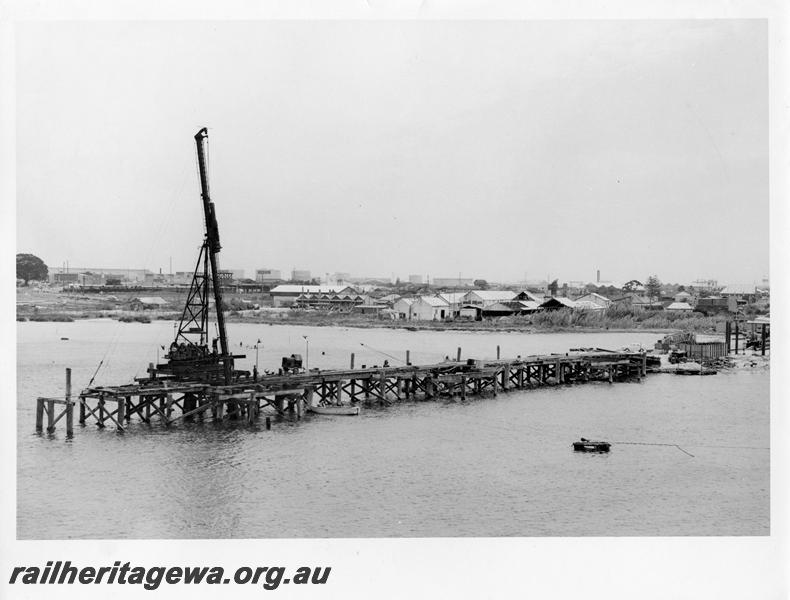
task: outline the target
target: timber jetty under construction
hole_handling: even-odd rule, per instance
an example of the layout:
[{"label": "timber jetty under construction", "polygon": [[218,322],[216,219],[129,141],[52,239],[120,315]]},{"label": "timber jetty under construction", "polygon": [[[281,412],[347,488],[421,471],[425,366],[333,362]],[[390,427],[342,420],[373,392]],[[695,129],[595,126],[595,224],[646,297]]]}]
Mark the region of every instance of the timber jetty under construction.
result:
[{"label": "timber jetty under construction", "polygon": [[[455,360],[426,365],[389,366],[353,369],[341,370],[301,370],[301,360],[284,359],[281,373],[273,375],[237,370],[234,361],[245,356],[231,354],[222,309],[222,294],[219,279],[218,257],[221,247],[214,205],[210,198],[206,161],[208,137],[204,127],[195,135],[205,226],[204,237],[178,329],[163,363],[149,365],[148,376],[127,385],[111,386],[92,386],[92,382],[78,394],[79,423],[85,425],[92,419],[100,428],[112,424],[122,432],[135,415],[146,424],[156,420],[168,426],[180,421],[212,419],[219,422],[225,419],[254,423],[264,413],[301,418],[305,412],[353,414],[348,408],[375,403],[387,405],[401,399],[433,399],[439,397],[495,394],[509,390],[594,381],[618,381],[643,378],[655,361],[643,352],[579,350],[560,355],[536,355],[507,359],[462,361],[460,347]],[[36,430],[43,431],[45,414],[47,432],[53,432],[57,422],[65,415],[67,435],[74,429],[70,369],[66,369],[66,398],[37,398]],[[218,337],[209,342],[209,315],[211,298],[214,302]],[[56,407],[64,407],[56,415]]]}]

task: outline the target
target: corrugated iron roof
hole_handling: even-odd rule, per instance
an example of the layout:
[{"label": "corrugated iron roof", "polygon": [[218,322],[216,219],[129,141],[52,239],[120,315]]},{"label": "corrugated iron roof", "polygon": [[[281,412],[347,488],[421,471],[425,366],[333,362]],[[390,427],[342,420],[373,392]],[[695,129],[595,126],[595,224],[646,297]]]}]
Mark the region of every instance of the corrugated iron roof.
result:
[{"label": "corrugated iron roof", "polygon": [[573,301],[565,297],[553,297],[548,299],[539,306],[545,306],[549,304],[553,301],[555,301],[569,308],[575,308],[576,303]]},{"label": "corrugated iron roof", "polygon": [[756,286],[747,284],[731,284],[723,288],[720,292],[721,295],[750,295],[756,293]]},{"label": "corrugated iron roof", "polygon": [[355,293],[355,290],[350,286],[331,286],[309,285],[303,285],[283,284],[275,287],[270,290],[270,293],[289,293],[293,294],[304,293],[318,294],[325,293],[338,293],[346,290],[350,290]]},{"label": "corrugated iron roof", "polygon": [[469,296],[473,294],[478,296],[481,299],[485,301],[511,300],[516,297],[517,293],[509,290],[471,290],[464,295]]},{"label": "corrugated iron roof", "polygon": [[693,310],[692,306],[685,302],[674,302],[667,306],[665,310]]},{"label": "corrugated iron roof", "polygon": [[574,308],[585,310],[606,310],[606,307],[591,300],[576,300]]},{"label": "corrugated iron roof", "polygon": [[418,298],[418,302],[419,301],[434,307],[444,307],[449,306],[449,303],[441,298],[434,296],[422,296]]},{"label": "corrugated iron roof", "polygon": [[447,292],[438,294],[438,296],[446,301],[451,304],[459,303],[463,297],[468,293],[466,292]]},{"label": "corrugated iron roof", "polygon": [[153,304],[162,305],[167,304],[167,301],[160,297],[136,297],[131,302],[138,301],[144,304]]}]

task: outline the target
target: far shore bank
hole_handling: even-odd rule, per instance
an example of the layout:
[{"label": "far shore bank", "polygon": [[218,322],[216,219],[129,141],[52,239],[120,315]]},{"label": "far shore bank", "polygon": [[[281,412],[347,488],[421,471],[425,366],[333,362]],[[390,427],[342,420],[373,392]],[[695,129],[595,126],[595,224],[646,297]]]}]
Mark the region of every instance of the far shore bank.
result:
[{"label": "far shore bank", "polygon": [[[623,333],[647,333],[666,334],[688,329],[680,327],[645,327],[587,326],[573,325],[569,326],[544,324],[537,326],[525,320],[513,319],[503,319],[487,321],[419,321],[385,320],[370,316],[328,313],[320,316],[295,312],[286,313],[235,314],[231,312],[226,317],[226,322],[268,325],[354,328],[363,329],[393,329],[413,331],[455,331],[517,333],[598,333],[602,332]],[[17,314],[17,322],[68,322],[91,319],[109,319],[133,323],[149,323],[155,321],[175,321],[181,318],[180,313],[157,311],[152,310],[143,312],[121,311],[56,311],[33,314]],[[695,332],[713,336],[716,332],[707,327]]]}]

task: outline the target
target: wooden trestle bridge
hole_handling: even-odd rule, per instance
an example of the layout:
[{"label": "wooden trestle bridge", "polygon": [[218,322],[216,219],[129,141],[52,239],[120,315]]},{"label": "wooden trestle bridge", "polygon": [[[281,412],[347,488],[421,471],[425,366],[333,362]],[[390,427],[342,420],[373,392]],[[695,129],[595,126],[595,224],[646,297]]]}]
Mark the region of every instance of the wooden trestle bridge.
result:
[{"label": "wooden trestle bridge", "polygon": [[[293,374],[254,376],[228,384],[200,381],[175,381],[157,377],[156,369],[151,369],[151,375],[128,385],[87,387],[78,395],[79,425],[94,423],[99,427],[113,426],[120,431],[125,430],[132,419],[171,426],[181,421],[241,421],[253,425],[263,414],[268,429],[273,415],[300,420],[311,407],[388,405],[401,400],[429,400],[441,398],[459,398],[463,400],[470,396],[495,396],[499,393],[555,385],[568,385],[594,381],[611,382],[642,379],[648,372],[648,356],[643,352],[587,351],[492,360],[450,360],[435,364],[317,371]],[[45,413],[47,417],[47,431],[53,431],[55,423],[66,414],[68,435],[73,424],[70,375],[67,371],[67,398],[38,398],[37,429],[43,431]],[[55,405],[65,405],[60,416],[55,415]]]}]

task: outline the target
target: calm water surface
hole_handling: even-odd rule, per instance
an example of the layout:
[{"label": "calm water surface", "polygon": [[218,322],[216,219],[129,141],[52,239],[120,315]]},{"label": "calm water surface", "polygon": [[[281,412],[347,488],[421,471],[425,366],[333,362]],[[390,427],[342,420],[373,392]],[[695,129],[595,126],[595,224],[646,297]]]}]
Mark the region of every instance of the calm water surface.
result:
[{"label": "calm water surface", "polygon": [[[69,323],[18,323],[18,537],[22,539],[103,538],[206,538],[667,535],[769,535],[769,451],[769,400],[769,372],[741,371],[709,377],[650,376],[640,383],[592,384],[517,392],[462,401],[403,402],[388,408],[365,408],[359,417],[308,416],[300,422],[275,421],[271,430],[240,425],[183,424],[170,429],[133,422],[125,435],[87,425],[67,441],[61,422],[54,436],[34,434],[36,396],[63,395],[65,367],[72,367],[75,391],[85,386],[104,357],[95,384],[119,384],[141,375],[173,337],[172,323],[130,324],[98,320]],[[308,335],[310,367],[347,367],[351,351],[356,354],[356,365],[398,364],[408,348],[414,363],[439,361],[462,346],[464,357],[495,357],[498,344],[504,356],[567,351],[571,347],[651,346],[661,335],[647,333],[551,334],[428,332],[231,324],[228,331],[236,350],[249,356],[239,367],[252,368],[258,338],[260,369],[277,367],[281,356],[306,351],[303,335]],[[574,454],[569,444],[580,436],[610,440],[681,444],[694,458],[672,447],[615,444],[608,455]],[[714,446],[749,446],[757,449],[734,449]]]}]

